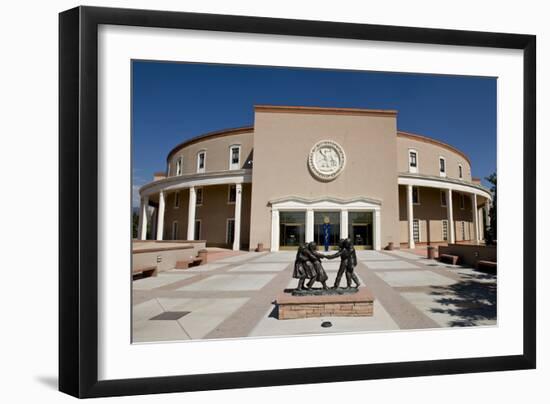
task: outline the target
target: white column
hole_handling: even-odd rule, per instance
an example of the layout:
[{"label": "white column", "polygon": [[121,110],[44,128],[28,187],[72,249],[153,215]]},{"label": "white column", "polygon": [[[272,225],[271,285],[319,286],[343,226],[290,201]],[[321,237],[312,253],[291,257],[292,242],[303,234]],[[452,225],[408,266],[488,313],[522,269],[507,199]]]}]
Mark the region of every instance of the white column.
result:
[{"label": "white column", "polygon": [[[377,250],[381,250],[381,216],[380,209],[376,209],[374,212],[373,216],[374,236],[374,249]],[[414,237],[413,239],[413,246],[414,244]]]},{"label": "white column", "polygon": [[242,185],[239,183],[235,185],[236,187],[235,213],[234,214],[234,238],[232,250],[236,251],[240,250],[240,234],[241,216],[242,194]]},{"label": "white column", "polygon": [[157,224],[156,239],[159,240],[163,240],[164,223],[165,201],[165,192],[161,191],[159,194],[159,205],[157,215]]},{"label": "white column", "polygon": [[272,210],[272,218],[271,239],[271,243],[270,250],[271,252],[278,251],[279,249],[279,215],[279,211],[277,210]]},{"label": "white column", "polygon": [[477,200],[477,196],[476,194],[472,194],[472,213],[473,217],[474,237],[474,241],[477,245],[479,241],[479,230],[478,213]]},{"label": "white column", "polygon": [[409,248],[414,249],[415,247],[414,235],[413,220],[413,194],[412,185],[407,185],[407,208],[408,230],[408,234]]},{"label": "white column", "polygon": [[306,210],[305,235],[305,240],[306,242],[310,242],[314,241],[314,212],[311,208]]},{"label": "white column", "polygon": [[348,210],[344,209],[341,210],[340,219],[340,239],[344,239],[349,237],[348,228],[348,222],[349,224],[348,215]]},{"label": "white column", "polygon": [[141,198],[140,212],[139,217],[138,238],[141,240],[146,240],[147,232],[147,218],[148,202],[148,197],[146,196]]},{"label": "white column", "polygon": [[448,226],[448,230],[449,234],[448,235],[449,243],[451,244],[455,243],[454,221],[453,210],[453,206],[452,191],[451,189],[447,189],[447,212]]},{"label": "white column", "polygon": [[194,240],[195,238],[194,232],[195,228],[195,221],[196,199],[196,192],[194,187],[189,187],[189,194],[188,215],[188,219],[187,240]]}]

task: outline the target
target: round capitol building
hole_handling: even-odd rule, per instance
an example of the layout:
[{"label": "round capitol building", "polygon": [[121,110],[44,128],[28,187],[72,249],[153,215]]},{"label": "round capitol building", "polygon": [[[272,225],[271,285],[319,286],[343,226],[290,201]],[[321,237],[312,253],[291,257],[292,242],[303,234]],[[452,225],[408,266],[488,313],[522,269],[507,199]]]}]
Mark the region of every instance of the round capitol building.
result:
[{"label": "round capitol building", "polygon": [[476,243],[482,240],[489,221],[490,192],[471,176],[471,161],[463,152],[436,139],[397,130],[397,111],[384,110],[255,105],[254,110],[254,126],[222,130],[201,135],[177,145],[168,153],[166,171],[154,174],[154,180],[140,188],[141,205],[137,238],[161,240],[205,240],[207,246],[249,250],[263,249],[274,251],[296,248],[299,244],[311,241],[335,247],[341,238],[349,238],[357,249],[411,248],[425,243]]}]

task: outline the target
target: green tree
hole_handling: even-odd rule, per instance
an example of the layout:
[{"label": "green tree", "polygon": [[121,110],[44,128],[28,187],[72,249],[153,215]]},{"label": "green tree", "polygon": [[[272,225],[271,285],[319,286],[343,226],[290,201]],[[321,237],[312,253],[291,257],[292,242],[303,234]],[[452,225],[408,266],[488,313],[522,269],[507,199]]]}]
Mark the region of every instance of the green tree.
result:
[{"label": "green tree", "polygon": [[489,176],[485,178],[491,185],[491,191],[493,198],[491,206],[489,211],[490,219],[488,228],[486,230],[486,238],[487,244],[492,244],[496,242],[497,238],[497,176],[496,171]]},{"label": "green tree", "polygon": [[138,235],[139,215],[135,212],[133,212],[132,215],[132,238],[136,239],[138,236]]}]

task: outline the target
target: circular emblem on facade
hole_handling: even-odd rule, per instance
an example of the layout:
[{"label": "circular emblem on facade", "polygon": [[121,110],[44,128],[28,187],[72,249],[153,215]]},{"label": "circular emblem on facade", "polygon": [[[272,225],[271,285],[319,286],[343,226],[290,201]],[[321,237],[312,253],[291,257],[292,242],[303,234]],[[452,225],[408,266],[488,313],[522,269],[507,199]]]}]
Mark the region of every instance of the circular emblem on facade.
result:
[{"label": "circular emblem on facade", "polygon": [[330,140],[324,140],[315,144],[311,150],[309,155],[308,162],[309,168],[313,175],[321,180],[328,181],[332,180],[338,176],[343,170],[345,166],[345,161],[346,157],[343,148],[337,143]]}]

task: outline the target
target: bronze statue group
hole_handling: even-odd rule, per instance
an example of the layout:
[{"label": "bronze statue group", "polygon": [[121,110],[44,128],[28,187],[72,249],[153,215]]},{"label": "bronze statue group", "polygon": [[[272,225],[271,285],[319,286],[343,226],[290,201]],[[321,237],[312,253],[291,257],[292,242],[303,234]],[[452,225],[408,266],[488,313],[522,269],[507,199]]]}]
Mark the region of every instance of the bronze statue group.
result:
[{"label": "bronze statue group", "polygon": [[[317,246],[315,242],[311,242],[300,245],[297,252],[293,274],[293,278],[299,279],[297,290],[311,289],[316,282],[321,282],[323,289],[328,289],[327,283],[328,277],[321,263],[321,259],[332,259],[340,257],[340,264],[333,288],[339,288],[342,277],[345,273],[348,289],[352,287],[352,280],[357,289],[360,283],[354,271],[357,261],[356,253],[354,247],[349,239],[341,239],[338,246],[339,250],[333,254],[325,255],[317,251]],[[304,285],[307,279],[308,283]]]}]

